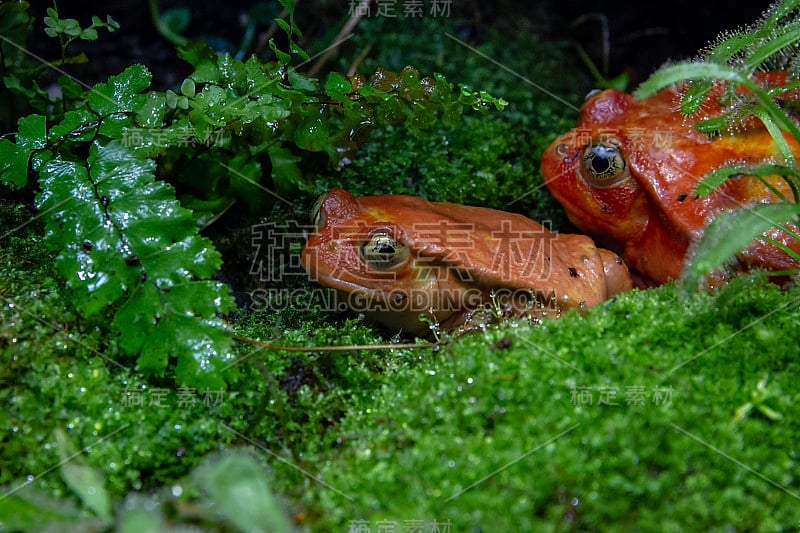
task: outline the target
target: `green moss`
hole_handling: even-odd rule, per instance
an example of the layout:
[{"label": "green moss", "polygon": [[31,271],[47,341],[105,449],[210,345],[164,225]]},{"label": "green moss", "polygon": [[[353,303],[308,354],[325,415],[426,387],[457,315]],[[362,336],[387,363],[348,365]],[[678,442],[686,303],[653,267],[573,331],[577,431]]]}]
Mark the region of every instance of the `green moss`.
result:
[{"label": "green moss", "polygon": [[[468,335],[454,340],[441,354],[428,356],[418,368],[389,376],[380,394],[366,404],[353,406],[337,431],[346,435],[347,446],[319,458],[325,482],[355,499],[351,503],[333,491],[316,485],[314,499],[327,527],[342,527],[353,520],[452,520],[453,530],[476,528],[487,530],[590,530],[614,524],[620,529],[661,530],[665,519],[675,530],[720,528],[776,530],[799,523],[796,436],[800,396],[793,386],[800,372],[797,332],[799,290],[782,293],[774,286],[743,287],[735,285],[721,295],[698,295],[686,304],[676,301],[672,287],[630,293],[581,317],[575,313],[535,326],[506,327],[487,335]],[[765,373],[775,393],[770,405],[784,417],[780,422],[755,414],[736,424],[731,420]],[[727,321],[720,321],[719,302],[732,290],[737,301]],[[495,347],[501,337],[512,341],[508,350]],[[759,476],[785,487],[783,491]]]}]

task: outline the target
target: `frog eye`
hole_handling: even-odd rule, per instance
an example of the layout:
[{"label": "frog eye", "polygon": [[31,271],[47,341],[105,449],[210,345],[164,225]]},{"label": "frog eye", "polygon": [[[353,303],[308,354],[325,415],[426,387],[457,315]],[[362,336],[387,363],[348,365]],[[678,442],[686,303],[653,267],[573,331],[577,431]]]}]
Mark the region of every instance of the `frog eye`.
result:
[{"label": "frog eye", "polygon": [[407,245],[395,239],[388,232],[377,232],[371,236],[369,240],[361,245],[360,250],[361,257],[368,265],[377,269],[386,269],[391,268],[405,261],[409,256],[409,250]]},{"label": "frog eye", "polygon": [[607,141],[592,142],[584,148],[582,159],[583,176],[592,185],[600,187],[613,185],[619,182],[627,176],[626,169],[626,163],[616,143]]},{"label": "frog eye", "polygon": [[310,212],[311,217],[314,227],[318,229],[325,224],[325,215],[322,209],[323,204],[329,193],[324,193],[319,196],[315,202]]}]

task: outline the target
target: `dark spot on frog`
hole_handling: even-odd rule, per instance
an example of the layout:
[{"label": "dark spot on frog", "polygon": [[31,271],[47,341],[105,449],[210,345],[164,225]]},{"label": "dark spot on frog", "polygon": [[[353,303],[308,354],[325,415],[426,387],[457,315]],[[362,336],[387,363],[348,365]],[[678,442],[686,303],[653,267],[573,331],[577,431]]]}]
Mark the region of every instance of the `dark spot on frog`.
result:
[{"label": "dark spot on frog", "polygon": [[135,255],[131,255],[127,257],[126,256],[125,261],[126,265],[131,266],[135,266],[140,265],[141,261],[139,257]]},{"label": "dark spot on frog", "polygon": [[89,240],[84,240],[82,244],[84,250],[87,251],[87,252],[92,250],[93,246],[93,242]]},{"label": "dark spot on frog", "polygon": [[108,207],[110,200],[107,196],[101,196],[100,198],[100,202],[103,207]]},{"label": "dark spot on frog", "polygon": [[685,193],[681,193],[677,198],[677,202],[682,202],[687,198],[688,194],[688,193],[683,192]]},{"label": "dark spot on frog", "polygon": [[571,277],[576,278],[579,276],[579,275],[576,269],[572,267],[569,267],[568,270]]}]

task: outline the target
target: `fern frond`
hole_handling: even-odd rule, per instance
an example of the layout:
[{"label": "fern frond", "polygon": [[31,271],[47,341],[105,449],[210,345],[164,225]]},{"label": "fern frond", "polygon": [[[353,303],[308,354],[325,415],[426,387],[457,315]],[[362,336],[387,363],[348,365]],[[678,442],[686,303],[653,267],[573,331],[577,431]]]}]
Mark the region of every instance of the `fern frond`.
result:
[{"label": "fern frond", "polygon": [[138,367],[153,373],[163,374],[171,357],[177,358],[177,379],[186,385],[222,387],[220,373],[208,372],[211,367],[221,368],[229,358],[230,335],[217,315],[232,310],[233,302],[225,286],[217,282],[201,281],[213,275],[221,265],[221,258],[207,239],[199,236],[190,212],[180,206],[170,185],[154,179],[155,162],[141,157],[115,140],[104,144],[93,142],[87,163],[54,158],[42,168],[37,206],[45,215],[48,241],[61,248],[55,264],[66,280],[74,305],[86,317],[121,304],[111,324],[118,348],[127,353],[139,355]]}]

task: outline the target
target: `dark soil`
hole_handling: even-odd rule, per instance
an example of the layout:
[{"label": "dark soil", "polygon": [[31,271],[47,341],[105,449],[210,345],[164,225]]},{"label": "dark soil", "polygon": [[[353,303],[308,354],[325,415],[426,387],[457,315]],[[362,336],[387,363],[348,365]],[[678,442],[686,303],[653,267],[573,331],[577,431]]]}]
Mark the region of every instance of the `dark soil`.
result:
[{"label": "dark soil", "polygon": [[[463,33],[478,43],[491,27],[501,28],[527,20],[531,29],[549,39],[566,40],[580,43],[609,77],[626,70],[635,85],[667,60],[691,57],[723,31],[751,23],[769,5],[765,2],[739,3],[720,9],[719,4],[684,0],[646,3],[639,1],[592,2],[572,0],[549,0],[542,2],[520,2],[509,0],[491,3],[474,0],[451,0],[451,16],[464,19],[468,26]],[[154,73],[153,88],[161,90],[174,87],[190,73],[188,65],[176,57],[174,45],[158,34],[153,25],[148,1],[116,0],[100,4],[87,1],[62,1],[57,4],[62,18],[76,18],[85,26],[93,15],[104,16],[109,14],[122,25],[113,35],[101,30],[99,42],[85,44],[75,42],[69,50],[73,55],[85,50],[90,60],[87,64],[73,67],[71,72],[88,84],[99,82],[137,62],[145,64]],[[183,33],[186,37],[207,39],[220,50],[238,50],[248,19],[248,12],[257,2],[249,0],[179,2],[167,0],[158,4],[162,13],[174,7],[190,6],[192,15],[190,25]],[[298,25],[305,33],[304,43],[312,42],[342,25],[354,0],[298,2],[297,11]],[[41,24],[48,2],[34,2],[31,11],[38,23],[32,48],[44,58],[56,58],[61,54],[56,42],[44,35]],[[603,19],[607,25],[607,59],[603,59]],[[268,28],[264,26],[257,29],[262,35]],[[428,10],[431,0],[425,0],[424,4]]]}]

